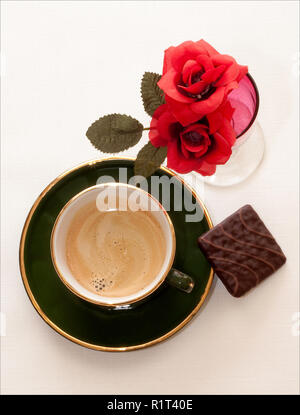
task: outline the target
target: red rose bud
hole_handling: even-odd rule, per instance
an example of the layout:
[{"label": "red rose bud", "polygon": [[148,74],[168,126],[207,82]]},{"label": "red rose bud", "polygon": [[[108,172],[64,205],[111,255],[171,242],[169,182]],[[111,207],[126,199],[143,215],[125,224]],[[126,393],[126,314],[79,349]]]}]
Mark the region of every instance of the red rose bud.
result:
[{"label": "red rose bud", "polygon": [[238,87],[238,82],[247,74],[248,70],[247,66],[238,65],[234,58],[230,56],[220,54],[203,39],[197,42],[187,41],[176,47],[170,47],[165,51],[163,73],[158,85],[164,92],[166,101],[170,105],[170,110],[174,116],[181,124],[185,126],[195,122],[206,115],[215,111],[225,100],[228,94],[234,89]]},{"label": "red rose bud", "polygon": [[153,115],[150,127],[149,138],[152,144],[156,147],[167,146],[168,150],[167,155],[167,166],[180,173],[187,173],[191,171],[195,171],[203,175],[213,175],[218,164],[225,164],[228,160],[232,152],[232,147],[236,139],[235,133],[230,121],[232,116],[233,110],[229,102],[227,100],[218,110],[208,115],[197,122],[185,127],[179,123],[170,111],[168,104],[159,106]]}]

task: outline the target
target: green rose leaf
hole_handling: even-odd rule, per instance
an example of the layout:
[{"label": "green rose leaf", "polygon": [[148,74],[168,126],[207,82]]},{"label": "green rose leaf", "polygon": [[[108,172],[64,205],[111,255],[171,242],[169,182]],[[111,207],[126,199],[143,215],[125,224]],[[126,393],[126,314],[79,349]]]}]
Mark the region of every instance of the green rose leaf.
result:
[{"label": "green rose leaf", "polygon": [[145,111],[152,117],[156,109],[161,105],[165,103],[164,95],[162,90],[158,87],[157,82],[161,79],[161,75],[155,73],[149,72],[145,72],[142,79],[141,88],[141,94]]},{"label": "green rose leaf", "polygon": [[134,169],[135,175],[140,175],[145,177],[149,177],[152,174],[158,169],[165,159],[167,155],[167,147],[154,147],[150,141],[139,151],[139,152],[135,161]]},{"label": "green rose leaf", "polygon": [[137,120],[130,116],[118,114],[110,114],[100,118],[91,125],[87,130],[86,135],[94,147],[103,152],[108,153],[113,153],[125,150],[135,145],[140,140],[143,130],[143,125]]}]

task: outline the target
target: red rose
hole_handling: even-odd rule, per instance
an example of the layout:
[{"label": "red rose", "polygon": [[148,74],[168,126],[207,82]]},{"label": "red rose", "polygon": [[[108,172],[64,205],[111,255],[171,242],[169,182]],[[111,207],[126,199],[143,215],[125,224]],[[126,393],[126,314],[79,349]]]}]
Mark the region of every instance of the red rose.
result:
[{"label": "red rose", "polygon": [[238,83],[248,71],[247,66],[238,65],[234,58],[230,56],[220,54],[203,39],[197,42],[187,41],[176,47],[170,47],[165,51],[163,71],[162,77],[158,83],[159,87],[164,91],[166,101],[169,105],[172,113],[179,122],[184,126],[197,121],[204,116],[214,111],[223,103],[230,91],[238,87]]},{"label": "red rose", "polygon": [[153,115],[150,127],[149,138],[151,142],[155,147],[168,146],[167,157],[167,166],[180,173],[187,173],[193,170],[203,175],[211,175],[215,172],[217,164],[225,164],[231,155],[231,149],[236,140],[236,136],[229,120],[231,119],[233,110],[228,101],[216,111],[199,120],[198,122],[185,127],[178,122],[170,111],[167,104],[159,106]]}]

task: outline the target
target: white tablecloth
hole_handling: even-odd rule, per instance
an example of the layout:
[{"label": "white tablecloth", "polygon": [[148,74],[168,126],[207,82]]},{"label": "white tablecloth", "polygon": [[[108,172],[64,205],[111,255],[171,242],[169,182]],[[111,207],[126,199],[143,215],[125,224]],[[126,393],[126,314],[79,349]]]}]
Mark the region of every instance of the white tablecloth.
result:
[{"label": "white tablecloth", "polygon": [[[91,394],[161,393],[228,394],[286,394],[299,392],[299,327],[296,321],[299,309],[298,226],[298,112],[299,60],[297,35],[299,6],[297,2],[235,2],[93,2],[67,1],[45,2],[2,2],[2,224],[1,315],[2,323],[1,350],[1,393],[40,394],[44,393]],[[84,161],[103,156],[86,140],[85,133],[89,124],[103,114],[118,112],[133,115],[147,126],[150,120],[143,110],[140,94],[140,80],[144,71],[162,72],[163,49],[189,39],[196,40],[204,38],[218,50],[232,55],[242,64],[247,64],[258,85],[261,97],[259,120],[265,133],[266,149],[263,164],[245,183],[229,188],[206,187],[203,197],[215,224],[244,204],[252,203],[287,255],[287,264],[245,298],[235,299],[229,295],[220,281],[216,280],[204,307],[188,326],[165,342],[150,348],[130,353],[116,354],[92,351],[67,341],[47,326],[34,310],[23,288],[18,265],[18,248],[21,230],[28,211],[41,190],[54,178],[65,170]],[[147,133],[135,148],[122,154],[134,156],[147,139]]]}]

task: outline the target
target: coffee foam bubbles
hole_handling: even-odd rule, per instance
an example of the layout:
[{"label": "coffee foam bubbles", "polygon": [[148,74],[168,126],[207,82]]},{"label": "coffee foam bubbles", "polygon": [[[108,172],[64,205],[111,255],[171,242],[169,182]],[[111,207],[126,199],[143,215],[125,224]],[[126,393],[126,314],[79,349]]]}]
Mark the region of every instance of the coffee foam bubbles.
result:
[{"label": "coffee foam bubbles", "polygon": [[108,278],[103,277],[101,273],[97,273],[93,272],[91,273],[90,284],[94,291],[95,291],[99,294],[100,294],[108,288],[111,288],[113,284],[113,281],[108,279]]},{"label": "coffee foam bubbles", "polygon": [[99,212],[94,202],[81,209],[72,221],[68,234],[66,247],[68,264],[71,271],[80,284],[89,290],[102,296],[119,297],[133,294],[147,286],[155,278],[162,266],[165,255],[165,240],[160,226],[151,213],[144,211],[133,212],[129,211],[117,211]]}]

